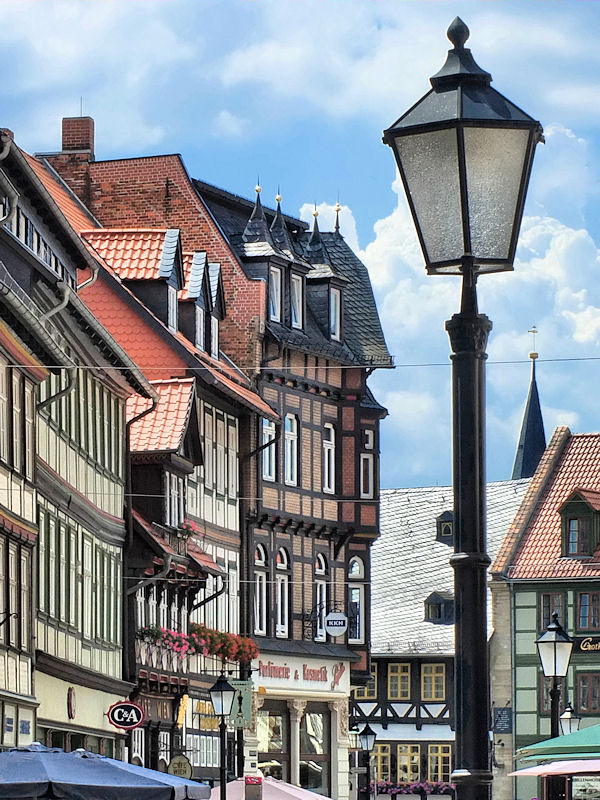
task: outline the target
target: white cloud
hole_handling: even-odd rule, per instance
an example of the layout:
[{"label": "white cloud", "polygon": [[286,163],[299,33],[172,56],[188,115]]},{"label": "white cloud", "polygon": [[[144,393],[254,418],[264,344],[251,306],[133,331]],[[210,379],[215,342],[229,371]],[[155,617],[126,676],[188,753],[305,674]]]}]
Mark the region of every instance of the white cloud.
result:
[{"label": "white cloud", "polygon": [[236,139],[240,138],[244,135],[246,128],[246,121],[240,117],[235,115],[226,109],[222,109],[215,117],[212,124],[212,132],[214,136],[220,136],[232,139]]}]

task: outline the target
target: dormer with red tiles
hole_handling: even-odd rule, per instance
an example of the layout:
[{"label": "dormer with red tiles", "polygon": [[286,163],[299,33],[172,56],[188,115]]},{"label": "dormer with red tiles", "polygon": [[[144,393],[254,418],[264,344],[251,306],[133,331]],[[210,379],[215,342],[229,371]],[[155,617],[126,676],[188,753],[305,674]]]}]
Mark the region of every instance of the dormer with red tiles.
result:
[{"label": "dormer with red tiles", "polygon": [[600,492],[576,488],[558,510],[561,518],[562,540],[562,552],[565,557],[590,558],[596,550],[600,537]]},{"label": "dormer with red tiles", "polygon": [[180,233],[178,229],[104,229],[82,231],[82,235],[90,245],[113,269],[144,305],[148,308],[173,332],[178,331],[178,292],[184,288],[184,276]]}]

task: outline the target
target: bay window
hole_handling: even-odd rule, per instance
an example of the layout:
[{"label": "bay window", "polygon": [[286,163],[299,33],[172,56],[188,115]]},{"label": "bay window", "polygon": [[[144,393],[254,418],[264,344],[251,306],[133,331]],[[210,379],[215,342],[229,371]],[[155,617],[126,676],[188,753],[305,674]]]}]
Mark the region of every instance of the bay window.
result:
[{"label": "bay window", "polygon": [[372,499],[374,492],[374,466],[373,455],[370,453],[362,453],[360,456],[360,497],[363,499]]},{"label": "bay window", "polygon": [[[364,584],[365,573],[363,560],[357,557],[354,557],[350,560],[348,572],[348,643],[360,643],[364,642],[365,631]],[[361,581],[359,584],[354,581]]]}]

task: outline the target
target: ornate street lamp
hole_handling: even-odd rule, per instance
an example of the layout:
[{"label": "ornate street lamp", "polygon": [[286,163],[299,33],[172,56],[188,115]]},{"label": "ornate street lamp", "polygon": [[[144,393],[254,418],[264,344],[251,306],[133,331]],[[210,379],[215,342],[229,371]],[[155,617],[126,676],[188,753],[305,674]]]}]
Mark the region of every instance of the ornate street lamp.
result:
[{"label": "ornate street lamp", "polygon": [[220,718],[219,726],[220,738],[220,800],[226,800],[227,794],[226,790],[227,778],[227,753],[226,744],[227,720],[231,712],[236,692],[236,690],[231,686],[222,672],[216,682],[209,691],[210,697],[215,715]]},{"label": "ornate street lamp", "polygon": [[558,614],[555,610],[545,632],[536,641],[537,650],[545,677],[552,679],[552,686],[550,690],[551,708],[551,738],[559,737],[559,716],[560,694],[559,678],[566,677],[573,647],[573,641],[564,630],[558,620]]},{"label": "ornate street lamp", "polygon": [[371,752],[374,748],[376,737],[376,732],[369,726],[368,722],[359,734],[360,743],[362,748],[366,753],[366,770],[367,792],[367,798],[370,798],[371,794],[371,781],[370,772]]},{"label": "ornate street lamp", "polygon": [[453,423],[453,468],[455,535],[455,552],[450,560],[455,572],[455,699],[456,765],[451,777],[459,800],[486,800],[492,778],[488,748],[490,723],[486,577],[489,560],[486,550],[485,465],[485,366],[487,338],[492,326],[488,318],[477,311],[476,280],[479,274],[512,269],[517,240],[535,147],[543,139],[541,125],[490,86],[491,75],[480,68],[464,45],[470,33],[458,16],[447,31],[453,46],[442,69],[431,78],[432,89],[384,133],[383,140],[393,149],[429,274],[462,274],[461,310],[446,325],[452,347]]},{"label": "ornate street lamp", "polygon": [[563,735],[567,735],[579,730],[581,719],[576,713],[570,701],[569,701],[560,717],[560,723]]}]

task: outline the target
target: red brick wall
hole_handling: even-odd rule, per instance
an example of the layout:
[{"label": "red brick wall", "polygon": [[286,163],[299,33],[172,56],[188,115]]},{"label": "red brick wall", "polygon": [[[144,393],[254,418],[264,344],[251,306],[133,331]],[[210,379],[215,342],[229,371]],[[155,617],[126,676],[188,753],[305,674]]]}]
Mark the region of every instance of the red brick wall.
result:
[{"label": "red brick wall", "polygon": [[262,331],[264,326],[266,295],[265,282],[249,280],[235,258],[222,234],[193,188],[180,158],[176,155],[108,161],[91,162],[77,154],[61,153],[48,159],[59,173],[102,224],[107,227],[171,227],[180,229],[184,251],[205,250],[210,260],[221,262],[225,293],[227,315],[221,326],[221,348],[241,367],[252,373],[257,372],[260,364]]},{"label": "red brick wall", "polygon": [[92,159],[94,152],[94,120],[90,117],[79,117],[63,118],[62,123],[62,147],[63,151],[83,150],[90,150]]}]

